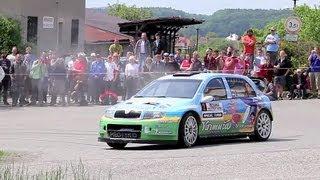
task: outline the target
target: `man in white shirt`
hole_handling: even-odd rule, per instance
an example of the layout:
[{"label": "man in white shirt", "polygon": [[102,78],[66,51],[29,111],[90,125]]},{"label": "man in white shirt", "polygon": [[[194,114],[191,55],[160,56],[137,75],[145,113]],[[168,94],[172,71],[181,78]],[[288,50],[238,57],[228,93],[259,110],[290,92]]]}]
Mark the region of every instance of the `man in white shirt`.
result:
[{"label": "man in white shirt", "polygon": [[104,78],[103,79],[106,83],[106,89],[113,89],[115,80],[116,80],[115,75],[116,71],[118,71],[118,67],[117,66],[113,61],[113,60],[112,56],[108,56],[108,58],[106,62],[105,61],[106,74]]},{"label": "man in white shirt", "polygon": [[16,46],[15,45],[12,49],[12,54],[8,55],[7,57],[8,61],[9,59],[12,65],[15,60],[18,53],[18,50]]},{"label": "man in white shirt", "polygon": [[139,66],[140,65],[136,64],[136,60],[134,56],[130,56],[129,58],[129,62],[126,66],[125,70],[126,82],[126,99],[130,99],[133,95],[134,96],[138,88],[138,84],[139,80],[138,81],[139,70]]},{"label": "man in white shirt", "polygon": [[271,55],[270,56],[271,64],[274,65],[274,64],[277,59],[278,52],[279,48],[280,40],[279,36],[276,32],[276,30],[273,26],[271,29],[270,27],[270,34],[266,37],[265,41],[267,53]]},{"label": "man in white shirt", "polygon": [[144,66],[145,61],[148,56],[151,56],[151,46],[150,42],[147,37],[147,35],[146,33],[142,33],[141,35],[141,39],[137,41],[134,52],[136,55],[139,61],[139,71],[141,71],[143,66]]}]

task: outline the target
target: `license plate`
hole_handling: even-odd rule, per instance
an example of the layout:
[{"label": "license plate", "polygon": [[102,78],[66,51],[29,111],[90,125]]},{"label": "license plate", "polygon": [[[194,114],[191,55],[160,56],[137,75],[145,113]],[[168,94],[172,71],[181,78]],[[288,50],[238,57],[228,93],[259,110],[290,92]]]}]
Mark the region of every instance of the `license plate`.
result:
[{"label": "license plate", "polygon": [[138,133],[132,132],[110,132],[109,135],[110,138],[117,138],[132,139],[138,139],[139,137]]}]

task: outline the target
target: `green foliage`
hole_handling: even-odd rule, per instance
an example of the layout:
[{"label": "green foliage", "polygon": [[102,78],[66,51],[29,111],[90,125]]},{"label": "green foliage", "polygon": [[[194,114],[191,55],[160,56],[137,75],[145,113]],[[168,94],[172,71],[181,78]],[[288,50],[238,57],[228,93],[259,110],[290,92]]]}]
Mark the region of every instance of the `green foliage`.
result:
[{"label": "green foliage", "polygon": [[108,9],[107,10],[108,14],[112,16],[116,16],[121,18],[124,19],[131,21],[145,19],[151,18],[153,16],[150,10],[143,8],[139,8],[135,6],[128,6],[124,4],[115,4],[113,5],[109,5]]},{"label": "green foliage", "polygon": [[14,46],[20,46],[21,44],[22,39],[21,36],[21,27],[19,22],[13,19],[4,17],[0,15],[0,49],[1,51],[10,52],[11,48]]}]

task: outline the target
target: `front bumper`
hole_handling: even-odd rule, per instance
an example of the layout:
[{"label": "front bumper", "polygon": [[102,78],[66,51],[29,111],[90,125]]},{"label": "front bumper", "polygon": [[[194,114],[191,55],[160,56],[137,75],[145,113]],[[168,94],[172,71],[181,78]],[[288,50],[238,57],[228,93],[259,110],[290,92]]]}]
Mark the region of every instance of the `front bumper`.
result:
[{"label": "front bumper", "polygon": [[[159,144],[163,143],[167,144],[176,142],[178,139],[178,134],[180,117],[176,117],[157,119],[150,119],[146,120],[136,119],[114,119],[110,118],[102,117],[100,124],[100,128],[98,142],[114,142],[137,143],[142,143]],[[122,137],[117,135],[117,138],[111,137],[113,133],[123,133],[123,132],[127,133],[131,133],[133,132],[139,134],[134,138],[130,138],[133,136]],[[131,126],[136,128],[130,129]]]}]

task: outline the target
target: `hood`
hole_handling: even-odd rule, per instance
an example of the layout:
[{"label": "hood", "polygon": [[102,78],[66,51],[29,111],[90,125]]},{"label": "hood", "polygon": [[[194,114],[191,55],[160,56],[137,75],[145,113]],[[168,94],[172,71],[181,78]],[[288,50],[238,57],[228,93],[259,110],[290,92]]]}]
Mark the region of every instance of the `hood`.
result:
[{"label": "hood", "polygon": [[111,107],[111,109],[118,110],[128,110],[157,111],[168,111],[187,106],[192,104],[192,99],[174,98],[133,98],[131,99],[126,101],[118,104]]}]

